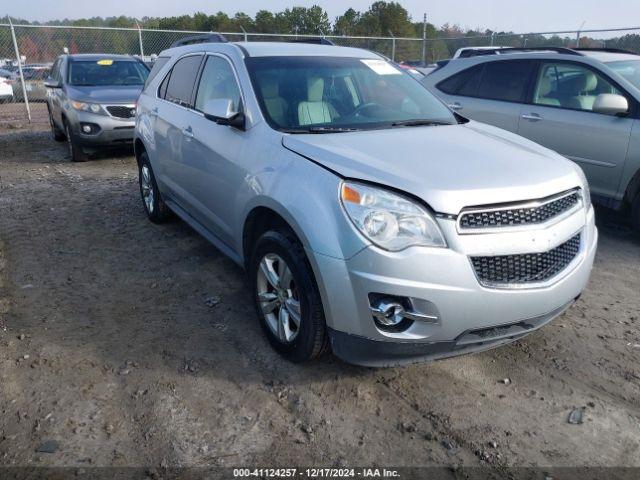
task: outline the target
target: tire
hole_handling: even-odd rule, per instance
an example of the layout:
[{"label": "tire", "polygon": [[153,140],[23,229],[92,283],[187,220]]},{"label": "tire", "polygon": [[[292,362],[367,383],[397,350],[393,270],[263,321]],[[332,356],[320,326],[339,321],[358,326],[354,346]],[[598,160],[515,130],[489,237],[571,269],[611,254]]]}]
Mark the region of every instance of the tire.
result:
[{"label": "tire", "polygon": [[64,141],[66,138],[66,136],[64,132],[58,128],[54,121],[51,113],[49,109],[48,108],[49,122],[50,124],[52,137],[55,141],[60,142]]},{"label": "tire", "polygon": [[[317,358],[328,350],[328,336],[321,299],[312,269],[302,247],[291,231],[283,230],[265,232],[255,244],[249,266],[249,272],[256,311],[263,329],[273,348],[290,361],[298,363],[307,361]],[[267,271],[277,276],[268,275]]]},{"label": "tire", "polygon": [[156,182],[155,177],[146,152],[142,152],[140,156],[138,164],[139,168],[139,185],[142,202],[146,213],[150,221],[157,224],[165,222],[170,216],[170,211],[162,199]]},{"label": "tire", "polygon": [[631,216],[632,226],[634,230],[637,234],[640,234],[640,191],[636,196],[636,197],[631,206]]},{"label": "tire", "polygon": [[88,160],[87,156],[84,152],[82,148],[72,134],[68,123],[65,121],[64,125],[65,129],[65,138],[66,138],[69,151],[69,157],[72,162],[84,162]]}]

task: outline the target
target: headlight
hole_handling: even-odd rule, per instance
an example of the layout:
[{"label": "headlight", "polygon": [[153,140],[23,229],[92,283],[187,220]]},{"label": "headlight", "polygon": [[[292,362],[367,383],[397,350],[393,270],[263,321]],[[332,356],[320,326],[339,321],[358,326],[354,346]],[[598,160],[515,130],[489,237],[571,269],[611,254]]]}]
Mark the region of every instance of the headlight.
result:
[{"label": "headlight", "polygon": [[71,104],[74,109],[81,111],[85,111],[97,114],[104,114],[104,111],[101,105],[97,104],[81,102],[76,101],[72,101]]},{"label": "headlight", "polygon": [[591,200],[590,189],[588,181],[581,167],[578,166],[578,173],[582,180],[582,191],[583,199],[585,206],[586,210],[590,209],[592,203]]},{"label": "headlight", "polygon": [[342,203],[347,215],[361,233],[373,243],[387,250],[394,251],[399,251],[411,246],[446,247],[446,243],[438,224],[430,213],[418,203],[390,191],[357,183],[345,182],[341,184],[340,195]]}]

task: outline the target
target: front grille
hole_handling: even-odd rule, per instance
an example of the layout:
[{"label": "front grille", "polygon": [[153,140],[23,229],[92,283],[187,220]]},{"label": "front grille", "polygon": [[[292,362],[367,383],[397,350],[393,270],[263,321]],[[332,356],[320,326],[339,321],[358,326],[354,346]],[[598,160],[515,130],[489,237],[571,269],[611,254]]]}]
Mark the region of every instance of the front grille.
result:
[{"label": "front grille", "polygon": [[127,106],[106,106],[107,110],[112,116],[120,118],[131,118],[135,117],[136,111],[135,107]]},{"label": "front grille", "polygon": [[478,279],[483,286],[492,287],[507,287],[511,285],[525,285],[539,283],[550,279],[562,271],[574,260],[580,249],[581,235],[577,234],[568,241],[549,251],[542,253],[520,254],[514,255],[470,257]]},{"label": "front grille", "polygon": [[516,205],[510,207],[481,211],[483,210],[475,210],[461,215],[459,223],[461,230],[469,230],[541,224],[573,208],[580,200],[580,191],[576,190],[558,198],[558,196],[546,201],[542,200],[535,205],[528,206]]}]

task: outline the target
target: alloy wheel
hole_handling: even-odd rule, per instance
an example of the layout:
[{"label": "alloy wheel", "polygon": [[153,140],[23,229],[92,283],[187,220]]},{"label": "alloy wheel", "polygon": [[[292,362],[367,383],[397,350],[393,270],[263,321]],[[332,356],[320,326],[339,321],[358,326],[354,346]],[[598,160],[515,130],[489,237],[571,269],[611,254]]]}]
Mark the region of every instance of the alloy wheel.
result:
[{"label": "alloy wheel", "polygon": [[155,195],[153,185],[151,178],[151,173],[149,167],[146,165],[142,165],[141,170],[141,176],[140,181],[141,187],[141,191],[144,203],[148,213],[152,215],[154,208],[154,201]]},{"label": "alloy wheel", "polygon": [[264,256],[260,262],[257,274],[257,297],[266,322],[274,335],[283,343],[290,343],[294,341],[299,332],[301,324],[301,311],[298,291],[294,277],[287,263],[277,254],[269,253]]}]

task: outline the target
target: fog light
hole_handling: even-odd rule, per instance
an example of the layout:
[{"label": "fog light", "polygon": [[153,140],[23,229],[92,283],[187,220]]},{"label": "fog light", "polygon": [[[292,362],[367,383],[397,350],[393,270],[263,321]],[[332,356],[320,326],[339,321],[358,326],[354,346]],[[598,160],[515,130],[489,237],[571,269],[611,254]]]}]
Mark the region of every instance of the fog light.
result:
[{"label": "fog light", "polygon": [[405,309],[401,304],[388,299],[383,299],[375,306],[371,308],[372,313],[376,322],[380,325],[385,327],[396,326],[404,320]]},{"label": "fog light", "polygon": [[82,122],[80,125],[80,129],[82,133],[94,135],[99,133],[101,129],[99,125],[94,123],[88,123]]},{"label": "fog light", "polygon": [[406,330],[412,326],[414,322],[418,322],[430,324],[438,323],[439,319],[436,307],[430,302],[424,300],[397,296],[392,296],[376,293],[369,293],[370,309],[374,320],[377,327],[382,330],[392,332],[401,332]]}]

